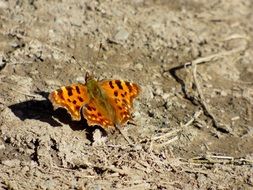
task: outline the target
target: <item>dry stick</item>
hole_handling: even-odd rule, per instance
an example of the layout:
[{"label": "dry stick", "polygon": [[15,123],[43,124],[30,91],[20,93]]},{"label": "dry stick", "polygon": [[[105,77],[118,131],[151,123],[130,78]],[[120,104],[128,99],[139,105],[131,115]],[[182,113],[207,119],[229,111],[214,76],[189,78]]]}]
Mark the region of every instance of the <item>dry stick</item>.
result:
[{"label": "dry stick", "polygon": [[122,130],[121,130],[119,125],[117,124],[115,124],[115,128],[118,129],[121,134],[129,144],[129,145],[133,145],[134,144]]},{"label": "dry stick", "polygon": [[171,137],[172,136],[180,131],[181,131],[181,129],[178,129],[171,131],[162,135],[158,136],[152,138],[153,141],[167,137]]},{"label": "dry stick", "polygon": [[241,47],[228,51],[226,51],[214,54],[204,57],[198,58],[192,61],[185,63],[184,66],[192,66],[193,64],[197,64],[209,62],[213,60],[215,60],[221,57],[229,55],[240,52],[245,50],[245,47]]},{"label": "dry stick", "polygon": [[[196,64],[201,64],[216,60],[221,57],[244,51],[246,47],[241,47],[228,51],[226,51],[218,53],[204,57],[199,58],[194,60],[190,62],[188,62],[183,65],[177,66],[169,70],[169,71],[171,74],[176,80],[178,82],[182,85],[182,89],[186,97],[188,97],[189,100],[191,99],[189,95],[187,94],[183,80],[176,76],[175,72],[178,70],[185,68],[189,66],[198,65]],[[205,114],[209,116],[212,120],[216,129],[222,131],[222,132],[226,132],[228,131],[224,129],[219,127],[217,122],[215,118],[206,105],[208,104],[204,103],[203,105],[203,94],[202,97],[202,106],[204,109],[205,110]],[[196,81],[196,73],[195,75],[195,83],[197,87],[198,85],[198,90],[200,89],[197,81],[197,84]],[[193,103],[195,102],[191,102]],[[194,100],[191,100],[192,101]]]},{"label": "dry stick", "polygon": [[192,66],[192,71],[194,82],[196,86],[197,91],[200,98],[200,103],[206,115],[208,115],[211,119],[213,123],[215,128],[220,131],[223,132],[229,133],[229,130],[225,128],[220,124],[219,124],[214,115],[210,110],[208,105],[205,100],[205,99],[201,90],[201,88],[197,79],[196,71],[197,69],[197,64],[209,62],[209,61],[217,59],[220,57],[227,55],[228,55],[239,52],[245,50],[243,49],[246,49],[241,47],[230,51],[227,51],[211,55],[206,57],[200,58],[197,59],[191,62],[184,63],[185,67],[190,66]]},{"label": "dry stick", "polygon": [[187,127],[193,123],[203,112],[202,110],[195,112],[194,115],[186,124],[182,125],[182,127]]},{"label": "dry stick", "polygon": [[253,165],[253,160],[246,159],[242,158],[236,158],[229,156],[223,156],[209,155],[207,155],[205,156],[200,157],[202,156],[192,158],[188,160],[189,163],[193,163],[208,164],[213,164],[217,163],[222,164],[230,164],[247,165]]},{"label": "dry stick", "polygon": [[95,166],[105,170],[110,170],[116,173],[118,173],[122,175],[128,175],[130,174],[126,172],[122,169],[117,168],[113,166]]},{"label": "dry stick", "polygon": [[200,103],[206,114],[207,115],[210,117],[213,122],[214,125],[216,129],[218,129],[219,131],[226,132],[230,132],[226,129],[221,127],[221,126],[216,119],[214,115],[211,111],[208,104],[206,102],[203,94],[199,83],[197,78],[197,74],[196,73],[197,67],[196,63],[192,63],[192,70],[193,78],[196,88],[198,94],[200,99]]},{"label": "dry stick", "polygon": [[162,147],[167,145],[173,142],[178,140],[178,136],[173,137],[172,139],[170,139],[167,141],[161,144],[159,144],[159,147]]},{"label": "dry stick", "polygon": [[181,129],[177,129],[166,133],[162,135],[153,137],[154,138],[151,138],[150,146],[149,147],[149,151],[151,152],[153,148],[153,145],[155,141],[160,140],[166,138],[172,137],[172,135],[174,137],[163,143],[158,146],[161,147],[169,144],[177,140],[178,140],[178,136],[175,136],[173,135],[177,135],[177,134],[183,130],[183,128],[187,127],[193,123],[203,112],[202,110],[199,111],[195,112],[192,118],[186,123],[182,125],[181,124]]}]

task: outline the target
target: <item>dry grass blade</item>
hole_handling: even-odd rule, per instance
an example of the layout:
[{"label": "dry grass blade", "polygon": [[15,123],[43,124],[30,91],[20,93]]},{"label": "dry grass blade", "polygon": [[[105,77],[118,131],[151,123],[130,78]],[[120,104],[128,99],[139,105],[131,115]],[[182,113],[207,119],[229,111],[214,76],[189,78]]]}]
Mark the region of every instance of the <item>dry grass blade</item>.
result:
[{"label": "dry grass blade", "polygon": [[227,128],[225,128],[225,126],[219,123],[209,107],[209,106],[205,100],[205,98],[202,92],[202,91],[201,87],[197,78],[197,67],[196,63],[192,63],[192,73],[194,81],[195,86],[200,99],[199,101],[201,105],[204,110],[205,114],[209,116],[212,119],[214,127],[218,130],[224,132],[228,133],[231,131]]},{"label": "dry grass blade", "polygon": [[134,144],[125,133],[121,130],[120,126],[116,124],[115,127],[121,134],[128,143],[130,145],[134,145]]},{"label": "dry grass blade", "polygon": [[205,156],[200,156],[192,158],[187,161],[190,163],[208,164],[225,164],[242,165],[253,165],[253,160],[246,159],[242,158],[236,158],[229,156],[225,156],[207,155],[203,155]]}]

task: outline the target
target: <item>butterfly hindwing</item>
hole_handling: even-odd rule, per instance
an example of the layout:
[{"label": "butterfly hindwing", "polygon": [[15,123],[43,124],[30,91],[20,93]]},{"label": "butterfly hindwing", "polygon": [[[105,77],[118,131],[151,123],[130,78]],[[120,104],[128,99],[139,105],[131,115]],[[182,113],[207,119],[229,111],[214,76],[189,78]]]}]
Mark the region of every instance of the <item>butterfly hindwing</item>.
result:
[{"label": "butterfly hindwing", "polygon": [[108,114],[102,109],[98,109],[102,107],[100,107],[95,100],[91,100],[88,104],[83,107],[82,112],[85,119],[86,119],[89,126],[98,125],[105,127],[113,126],[113,121],[109,118],[107,116]]},{"label": "butterfly hindwing", "polygon": [[54,91],[49,95],[49,99],[52,103],[55,109],[59,107],[62,107],[66,109],[70,114],[73,120],[79,120],[81,119],[80,112],[81,108],[86,104],[89,102],[89,97],[88,95],[86,86],[82,84],[72,84],[72,85],[64,87],[62,87],[59,89]]}]

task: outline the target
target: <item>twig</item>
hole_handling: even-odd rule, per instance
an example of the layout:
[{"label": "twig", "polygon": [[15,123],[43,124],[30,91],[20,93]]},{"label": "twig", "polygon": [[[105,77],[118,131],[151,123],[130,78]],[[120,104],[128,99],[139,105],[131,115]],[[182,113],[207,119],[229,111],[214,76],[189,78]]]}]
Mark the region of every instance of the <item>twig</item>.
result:
[{"label": "twig", "polygon": [[115,124],[115,128],[118,129],[121,134],[124,138],[129,144],[130,145],[134,145],[134,144],[124,132],[123,132],[118,124]]},{"label": "twig", "polygon": [[201,156],[192,158],[187,161],[188,163],[192,163],[209,164],[216,164],[214,163],[223,164],[228,164],[245,165],[253,165],[253,160],[246,159],[242,158],[236,158],[229,156],[224,156],[208,155],[204,155],[206,156]]},{"label": "twig", "polygon": [[[219,124],[214,116],[210,111],[209,107],[208,106],[204,100],[204,97],[202,93],[201,92],[199,84],[197,80],[196,73],[196,69],[196,65],[205,63],[216,60],[219,58],[240,52],[245,50],[246,46],[243,46],[229,51],[225,51],[207,56],[206,57],[202,57],[186,63],[184,65],[180,65],[170,69],[169,71],[172,76],[174,77],[177,82],[181,84],[183,93],[184,93],[186,98],[191,101],[195,106],[197,103],[193,97],[189,96],[189,95],[187,92],[185,83],[182,79],[177,76],[176,71],[187,67],[190,66],[191,66],[195,67],[192,71],[193,71],[194,80],[200,97],[200,102],[204,110],[205,114],[207,114],[212,120],[215,128],[220,131],[228,133],[229,131]],[[238,38],[238,36],[235,37]]]},{"label": "twig", "polygon": [[166,133],[162,135],[151,138],[152,141],[153,139],[153,141],[161,139],[166,137],[170,137],[174,135],[174,134],[179,132],[182,130],[180,129],[176,129],[176,130]]},{"label": "twig", "polygon": [[233,34],[229,36],[223,40],[221,41],[227,41],[237,39],[244,39],[248,41],[250,41],[250,37],[245,35],[237,34]]},{"label": "twig", "polygon": [[194,174],[198,173],[203,174],[207,176],[208,176],[209,173],[202,170],[197,170],[193,169],[195,170],[190,169],[192,170],[188,169],[183,169],[184,172],[191,173],[196,173]]},{"label": "twig", "polygon": [[202,110],[195,112],[194,115],[186,124],[182,125],[182,127],[187,127],[193,123],[203,112]]},{"label": "twig", "polygon": [[210,117],[212,121],[215,128],[219,131],[229,133],[229,130],[221,126],[216,119],[216,117],[214,115],[211,111],[208,104],[206,102],[200,86],[199,82],[197,78],[196,69],[197,71],[197,65],[196,63],[192,63],[192,72],[194,83],[196,87],[196,89],[200,99],[199,101],[201,105],[204,110],[205,114]]},{"label": "twig", "polygon": [[170,139],[167,141],[163,143],[158,145],[160,147],[166,146],[167,145],[177,140],[178,140],[178,136],[173,137],[172,139]]},{"label": "twig", "polygon": [[243,51],[246,48],[242,47],[240,47],[229,51],[225,51],[218,53],[214,54],[204,57],[198,58],[192,61],[188,62],[183,65],[184,67],[187,66],[185,67],[192,66],[194,64],[199,64],[208,62],[216,60],[221,57],[230,55],[236,53]]},{"label": "twig", "polygon": [[101,168],[106,170],[110,170],[116,173],[118,173],[122,175],[128,175],[130,174],[121,169],[117,168],[116,168],[113,166],[95,166],[93,167]]},{"label": "twig", "polygon": [[[174,135],[176,135],[180,132],[186,127],[187,127],[195,121],[203,112],[202,110],[195,112],[193,117],[186,123],[181,125],[181,127],[182,128],[171,131],[159,136],[152,137],[151,140],[149,148],[150,153],[151,152],[153,148],[154,143],[159,140],[160,141],[161,141],[166,138],[170,138],[172,139],[170,139],[165,142],[161,143],[162,142],[157,142],[158,146],[161,147],[169,144],[177,140],[178,140],[178,136],[174,136]],[[171,138],[173,136],[175,137]]]}]

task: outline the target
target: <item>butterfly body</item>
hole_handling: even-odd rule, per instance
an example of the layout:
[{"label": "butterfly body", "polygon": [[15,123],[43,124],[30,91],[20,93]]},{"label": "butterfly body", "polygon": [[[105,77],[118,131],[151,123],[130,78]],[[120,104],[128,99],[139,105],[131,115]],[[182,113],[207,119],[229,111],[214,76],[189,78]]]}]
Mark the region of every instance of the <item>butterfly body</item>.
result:
[{"label": "butterfly body", "polygon": [[131,119],[131,112],[133,100],[140,92],[140,87],[136,84],[120,80],[108,80],[96,81],[92,76],[86,75],[86,84],[73,84],[66,87],[62,87],[58,90],[54,91],[49,95],[49,99],[52,103],[55,109],[59,107],[65,108],[70,114],[73,120],[80,120],[81,118],[80,112],[82,108],[82,113],[87,122],[89,126],[99,125],[105,128],[112,127],[116,125],[122,125]]}]

